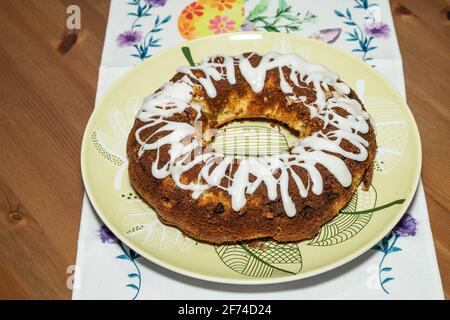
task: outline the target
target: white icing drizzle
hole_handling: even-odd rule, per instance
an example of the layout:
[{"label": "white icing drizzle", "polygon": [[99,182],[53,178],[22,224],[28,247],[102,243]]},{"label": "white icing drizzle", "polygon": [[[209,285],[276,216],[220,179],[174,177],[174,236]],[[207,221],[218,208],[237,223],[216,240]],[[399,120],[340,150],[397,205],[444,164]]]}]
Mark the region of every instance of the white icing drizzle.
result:
[{"label": "white icing drizzle", "polygon": [[[309,63],[295,54],[281,54],[272,52],[263,56],[259,64],[255,67],[250,64],[249,57],[239,56],[222,56],[223,63],[218,63],[216,57],[204,59],[201,64],[191,67],[179,67],[176,71],[187,74],[182,79],[164,85],[161,90],[147,98],[137,116],[145,124],[136,130],[136,140],[141,145],[139,156],[148,150],[156,150],[156,159],[152,164],[152,175],[160,180],[170,175],[179,188],[192,191],[192,197],[196,199],[205,191],[213,187],[219,188],[227,192],[231,198],[233,210],[238,211],[246,205],[246,196],[254,193],[263,182],[266,188],[269,200],[276,200],[279,192],[286,214],[290,217],[295,216],[297,210],[290,196],[289,184],[291,177],[301,197],[307,198],[310,188],[313,194],[320,195],[323,191],[323,177],[315,165],[320,164],[328,170],[342,186],[347,187],[352,184],[352,176],[344,161],[335,154],[357,161],[366,161],[368,143],[360,134],[369,132],[368,115],[357,100],[348,97],[351,91],[347,85],[339,81],[339,76],[322,65]],[[307,105],[311,116],[323,120],[325,128],[332,126],[330,130],[317,132],[296,142],[291,151],[271,156],[242,158],[232,177],[234,157],[211,151],[206,153],[196,154],[192,152],[201,146],[201,142],[195,136],[195,129],[191,124],[167,120],[168,117],[192,107],[197,113],[197,120],[201,114],[201,107],[192,102],[194,84],[190,79],[196,79],[205,90],[209,97],[214,98],[217,94],[214,82],[225,79],[232,85],[236,83],[235,68],[239,68],[240,72],[255,93],[262,92],[265,83],[266,75],[269,70],[278,68],[280,77],[280,88],[291,100],[305,102],[305,96],[295,96],[293,89],[283,75],[283,67],[290,68],[289,78],[295,86],[301,87],[299,79],[307,84],[312,83],[317,97],[316,101]],[[198,164],[203,164],[196,180],[186,184],[182,180],[182,175]],[[160,163],[160,148],[165,145],[169,145],[169,160],[165,163]],[[161,125],[145,141],[141,139],[141,131],[157,125]],[[357,153],[350,152],[339,146],[344,139],[358,149]],[[307,186],[293,169],[297,167],[306,171],[308,179]],[[331,85],[336,91],[327,99],[326,93]],[[160,138],[151,142],[153,136],[161,132],[167,133]],[[337,108],[345,110],[348,114],[344,117],[336,112]],[[196,77],[193,70],[203,71],[204,77]]]}]

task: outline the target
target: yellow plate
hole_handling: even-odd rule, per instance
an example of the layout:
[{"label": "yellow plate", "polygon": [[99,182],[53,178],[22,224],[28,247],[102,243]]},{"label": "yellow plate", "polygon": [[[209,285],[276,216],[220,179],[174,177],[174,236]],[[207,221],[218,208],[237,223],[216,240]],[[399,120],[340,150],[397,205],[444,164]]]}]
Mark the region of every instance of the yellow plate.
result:
[{"label": "yellow plate", "polygon": [[[120,240],[144,257],[171,270],[194,277],[217,282],[241,284],[258,284],[284,282],[312,276],[337,267],[357,257],[369,249],[394,227],[411,202],[419,180],[421,164],[421,148],[419,134],[411,112],[401,97],[382,76],[358,59],[334,47],[309,39],[287,34],[250,32],[227,34],[199,39],[164,50],[127,73],[105,96],[91,116],[84,135],[81,156],[81,164],[84,183],[91,202],[101,218]],[[316,238],[296,244],[280,244],[273,242],[266,242],[263,250],[245,245],[216,246],[199,243],[182,235],[177,229],[160,224],[154,211],[138,198],[129,183],[125,148],[127,136],[142,98],[152,93],[162,84],[170,79],[177,67],[188,64],[180,48],[188,45],[196,62],[207,56],[218,54],[238,54],[250,51],[262,53],[273,51],[298,54],[313,62],[321,63],[340,74],[341,78],[354,89],[359,81],[365,85],[364,103],[376,124],[379,148],[372,188],[367,192],[358,190],[349,204],[335,219],[323,226]],[[270,131],[270,126],[262,122],[258,124],[233,124],[227,134],[234,135],[250,134],[258,130],[261,136]],[[280,131],[280,141],[290,141],[289,133]]]}]

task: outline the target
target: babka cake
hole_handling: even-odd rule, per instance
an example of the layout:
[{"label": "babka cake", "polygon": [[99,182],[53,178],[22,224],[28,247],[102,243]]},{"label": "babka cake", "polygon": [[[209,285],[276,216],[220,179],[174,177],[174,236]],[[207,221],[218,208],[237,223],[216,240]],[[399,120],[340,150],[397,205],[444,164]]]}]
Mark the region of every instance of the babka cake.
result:
[{"label": "babka cake", "polygon": [[[154,209],[162,222],[176,227],[191,238],[209,243],[219,244],[268,238],[281,242],[301,241],[315,236],[322,225],[334,217],[348,202],[360,184],[367,189],[372,179],[373,163],[377,147],[375,133],[368,114],[356,93],[333,72],[322,65],[310,63],[295,54],[282,54],[271,52],[262,56],[256,53],[246,53],[236,56],[219,55],[206,58],[196,66],[180,67],[170,81],[144,100],[128,138],[129,176],[132,185],[140,196]],[[261,119],[276,120],[298,133],[298,141],[287,150],[278,154],[243,157],[221,153],[211,148],[212,136],[207,133],[237,119]]]}]

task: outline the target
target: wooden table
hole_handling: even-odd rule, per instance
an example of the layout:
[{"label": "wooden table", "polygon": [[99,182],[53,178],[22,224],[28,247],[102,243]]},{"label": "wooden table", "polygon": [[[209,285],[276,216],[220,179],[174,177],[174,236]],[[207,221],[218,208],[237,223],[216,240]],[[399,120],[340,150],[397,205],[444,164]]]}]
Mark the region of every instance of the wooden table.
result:
[{"label": "wooden table", "polygon": [[[0,94],[1,98],[0,139],[1,150],[0,155],[0,298],[70,298],[72,293],[65,285],[70,275],[66,269],[75,263],[83,190],[80,174],[80,145],[83,132],[93,107],[99,66],[109,6],[109,0],[1,0],[0,5]],[[450,62],[449,1],[398,0],[391,3],[404,63],[408,101],[420,129],[423,147],[423,166],[422,173],[437,253],[446,296],[450,298],[449,214],[450,210],[450,145],[447,140],[450,136]],[[82,31],[75,33],[65,31],[66,9],[70,4],[79,4],[82,12]]]}]

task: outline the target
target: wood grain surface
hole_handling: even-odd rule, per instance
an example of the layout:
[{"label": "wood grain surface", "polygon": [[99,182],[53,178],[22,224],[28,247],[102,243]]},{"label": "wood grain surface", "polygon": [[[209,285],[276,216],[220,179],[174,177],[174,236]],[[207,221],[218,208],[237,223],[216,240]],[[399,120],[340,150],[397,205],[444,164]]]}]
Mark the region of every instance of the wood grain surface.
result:
[{"label": "wood grain surface", "polygon": [[[83,190],[80,172],[80,146],[83,132],[93,107],[99,66],[109,7],[109,0],[1,0],[0,5],[0,95],[1,99],[0,134],[0,281],[0,299],[69,299],[72,293],[66,284],[70,276],[66,269],[75,263]],[[447,140],[450,136],[450,60],[450,3],[443,0],[397,0],[391,2],[394,19],[403,59],[408,101],[418,124],[423,144],[423,166],[422,173],[433,233],[446,298],[450,298],[450,256],[449,252],[450,236],[449,230],[450,214],[450,145]],[[82,29],[76,33],[66,31],[66,8],[72,4],[80,5],[82,14]]]}]

